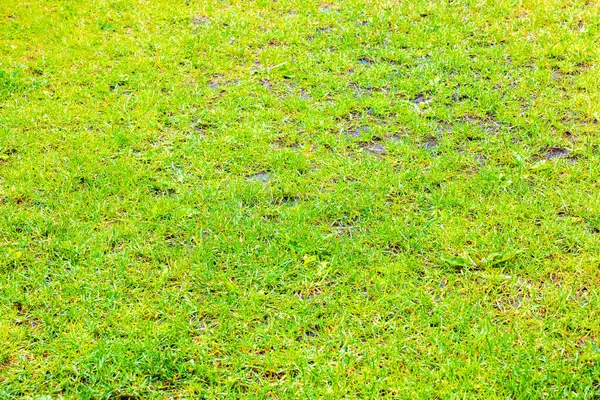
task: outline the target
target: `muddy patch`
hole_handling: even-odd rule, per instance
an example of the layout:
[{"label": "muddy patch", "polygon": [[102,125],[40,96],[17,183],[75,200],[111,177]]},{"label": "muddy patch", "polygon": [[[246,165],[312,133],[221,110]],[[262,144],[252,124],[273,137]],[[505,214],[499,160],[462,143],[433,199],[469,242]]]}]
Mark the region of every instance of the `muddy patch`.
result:
[{"label": "muddy patch", "polygon": [[281,138],[277,138],[279,139],[275,139],[271,144],[270,142],[270,147],[275,150],[286,149],[298,149],[302,147],[302,145],[296,141],[288,140]]},{"label": "muddy patch", "polygon": [[568,149],[560,147],[552,147],[547,149],[546,149],[542,155],[542,158],[548,160],[558,159],[562,158],[566,158],[571,153]]},{"label": "muddy patch", "polygon": [[481,118],[476,116],[466,115],[460,119],[460,122],[464,124],[468,124],[476,127],[490,135],[497,135],[501,128],[501,124],[492,117]]},{"label": "muddy patch", "polygon": [[201,26],[206,25],[211,21],[205,16],[197,16],[191,19],[191,24],[197,26]]},{"label": "muddy patch", "polygon": [[293,206],[299,203],[301,199],[297,196],[293,195],[282,195],[272,199],[271,202],[272,205],[281,206]]},{"label": "muddy patch", "polygon": [[468,99],[468,96],[463,94],[459,92],[454,92],[456,93],[453,93],[451,98],[453,103],[457,103],[462,101]]},{"label": "muddy patch", "polygon": [[338,9],[335,5],[331,4],[322,4],[319,9],[321,13],[329,13],[338,11]]},{"label": "muddy patch", "polygon": [[152,195],[157,197],[172,196],[176,194],[176,190],[172,188],[168,187],[165,187],[157,185],[152,185],[150,188]]},{"label": "muddy patch", "polygon": [[422,147],[427,150],[430,151],[436,150],[438,148],[439,144],[438,140],[432,137],[428,137],[430,138],[426,138],[421,144],[421,148]]},{"label": "muddy patch", "polygon": [[375,155],[385,155],[386,153],[386,149],[384,145],[380,143],[368,143],[370,144],[365,144],[363,147],[364,150],[369,153]]},{"label": "muddy patch", "polygon": [[330,226],[333,232],[336,236],[341,237],[345,236],[352,237],[360,231],[359,227],[355,225],[353,221],[348,223],[346,223],[341,220],[335,220]]},{"label": "muddy patch", "polygon": [[296,341],[300,342],[305,341],[309,341],[317,337],[318,333],[319,327],[314,327],[313,329],[309,330],[308,330],[301,336],[296,337]]},{"label": "muddy patch", "polygon": [[331,26],[327,26],[325,27],[321,27],[317,28],[315,32],[318,34],[323,34],[330,33],[333,29],[333,27]]},{"label": "muddy patch", "polygon": [[476,163],[480,166],[485,166],[487,163],[487,157],[482,155],[478,155],[474,157]]},{"label": "muddy patch", "polygon": [[394,134],[386,138],[387,141],[398,144],[402,142],[403,140],[403,136],[404,135],[396,133],[398,134]]},{"label": "muddy patch", "polygon": [[310,100],[312,98],[305,89],[301,88],[298,91],[298,96],[302,99],[306,100]]},{"label": "muddy patch", "polygon": [[271,82],[268,78],[264,78],[260,80],[260,85],[267,89],[268,91],[272,91],[274,90],[273,86]]},{"label": "muddy patch", "polygon": [[363,125],[358,127],[349,129],[346,132],[346,136],[348,137],[357,139],[361,137],[362,134],[366,134],[370,129],[370,127],[366,125]]},{"label": "muddy patch", "polygon": [[428,102],[424,94],[422,93],[418,93],[412,100],[413,104],[418,105]]},{"label": "muddy patch", "polygon": [[271,175],[267,172],[264,171],[251,175],[246,176],[247,181],[253,181],[261,183],[268,183],[271,179]]},{"label": "muddy patch", "polygon": [[17,153],[17,150],[13,148],[4,150],[0,150],[0,166],[1,166],[8,163],[9,159]]}]

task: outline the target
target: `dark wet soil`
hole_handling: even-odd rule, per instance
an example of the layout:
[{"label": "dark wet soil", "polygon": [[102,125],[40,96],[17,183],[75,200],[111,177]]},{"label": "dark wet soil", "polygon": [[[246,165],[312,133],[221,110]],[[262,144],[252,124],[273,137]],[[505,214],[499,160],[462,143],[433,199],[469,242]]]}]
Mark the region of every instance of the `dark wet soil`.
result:
[{"label": "dark wet soil", "polygon": [[548,149],[547,149],[543,155],[542,156],[543,158],[548,160],[567,157],[570,153],[568,149],[563,148],[559,147],[553,147]]}]

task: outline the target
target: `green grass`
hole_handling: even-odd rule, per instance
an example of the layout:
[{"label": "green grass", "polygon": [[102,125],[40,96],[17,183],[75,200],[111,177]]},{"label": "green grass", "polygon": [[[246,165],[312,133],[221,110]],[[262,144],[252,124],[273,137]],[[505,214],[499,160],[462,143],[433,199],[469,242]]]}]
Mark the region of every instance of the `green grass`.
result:
[{"label": "green grass", "polygon": [[560,398],[599,399],[600,386],[600,2],[573,0],[338,1],[328,4],[302,0],[254,1],[111,1],[0,1],[0,397],[105,398],[199,397],[214,398]]}]

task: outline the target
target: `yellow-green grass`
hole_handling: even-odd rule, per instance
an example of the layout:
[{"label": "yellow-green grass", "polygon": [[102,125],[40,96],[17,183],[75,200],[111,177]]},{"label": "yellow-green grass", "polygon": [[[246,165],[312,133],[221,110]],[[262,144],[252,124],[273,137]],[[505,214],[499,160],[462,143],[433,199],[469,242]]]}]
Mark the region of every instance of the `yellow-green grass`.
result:
[{"label": "yellow-green grass", "polygon": [[2,0],[0,8],[0,399],[46,396],[53,398],[377,398],[560,398],[599,399],[600,393],[600,68],[600,2],[569,0],[340,1],[324,3],[300,0],[257,1],[34,1]]}]

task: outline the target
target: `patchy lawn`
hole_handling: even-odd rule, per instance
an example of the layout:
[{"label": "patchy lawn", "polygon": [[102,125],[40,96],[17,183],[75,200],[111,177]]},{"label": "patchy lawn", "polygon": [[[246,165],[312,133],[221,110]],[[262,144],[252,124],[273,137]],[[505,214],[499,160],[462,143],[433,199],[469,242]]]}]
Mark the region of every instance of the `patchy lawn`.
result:
[{"label": "patchy lawn", "polygon": [[58,398],[161,398],[170,396],[245,398],[561,398],[598,399],[600,390],[600,2],[573,0],[336,1],[328,4],[303,0],[209,1],[47,1],[0,1],[0,398],[49,395]]}]

